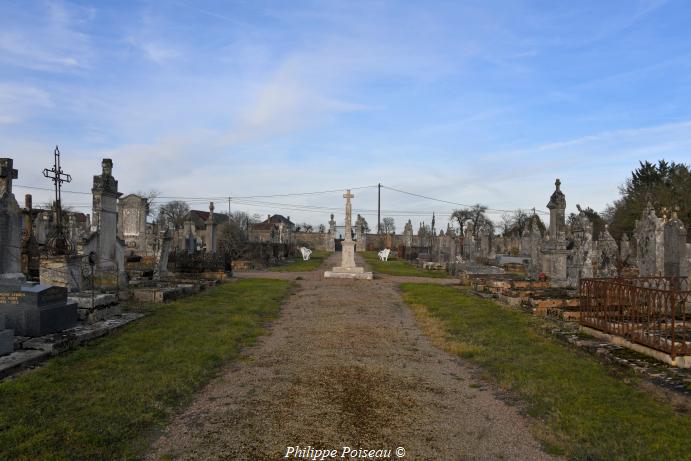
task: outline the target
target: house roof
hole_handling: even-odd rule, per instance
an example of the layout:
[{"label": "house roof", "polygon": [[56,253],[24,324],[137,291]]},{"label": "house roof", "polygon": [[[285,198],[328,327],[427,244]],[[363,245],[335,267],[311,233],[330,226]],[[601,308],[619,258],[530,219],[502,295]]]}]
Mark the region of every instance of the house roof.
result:
[{"label": "house roof", "polygon": [[[202,221],[206,221],[209,219],[210,211],[191,210],[188,216],[195,218]],[[219,213],[214,213],[214,222],[216,223],[227,222],[229,217],[225,214]]]},{"label": "house roof", "polygon": [[263,222],[268,222],[278,224],[282,223],[285,224],[294,225],[294,224],[290,219],[278,214],[276,214],[266,218],[268,219]]}]

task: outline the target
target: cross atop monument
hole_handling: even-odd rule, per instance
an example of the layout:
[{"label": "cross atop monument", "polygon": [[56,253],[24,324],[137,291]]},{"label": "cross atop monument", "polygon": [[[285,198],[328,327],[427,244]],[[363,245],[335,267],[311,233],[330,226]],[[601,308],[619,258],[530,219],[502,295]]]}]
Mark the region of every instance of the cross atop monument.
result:
[{"label": "cross atop monument", "polygon": [[556,190],[559,191],[560,189],[561,182],[560,179],[557,178],[555,182]]},{"label": "cross atop monument", "polygon": [[343,197],[346,198],[347,202],[351,201],[349,200],[355,197],[354,194],[352,194],[350,190],[347,190]]},{"label": "cross atop monument", "polygon": [[65,254],[69,249],[69,243],[65,237],[62,222],[61,195],[61,191],[62,183],[72,181],[71,175],[64,173],[60,164],[60,152],[57,144],[54,151],[54,164],[52,169],[48,170],[47,168],[43,170],[43,176],[54,181],[55,191],[56,225],[55,233],[48,240],[48,246],[51,253],[58,255]]},{"label": "cross atop monument", "polygon": [[12,192],[12,180],[19,178],[17,169],[13,169],[13,159],[9,158],[0,158],[0,196],[2,196],[6,193],[11,194]]}]

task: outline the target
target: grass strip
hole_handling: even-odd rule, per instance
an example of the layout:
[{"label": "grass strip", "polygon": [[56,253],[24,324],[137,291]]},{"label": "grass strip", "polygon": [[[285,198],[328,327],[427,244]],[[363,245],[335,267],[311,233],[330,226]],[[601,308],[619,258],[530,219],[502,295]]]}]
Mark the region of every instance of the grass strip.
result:
[{"label": "grass strip", "polygon": [[225,284],[196,296],[164,305],[149,305],[150,315],[108,336],[49,361],[39,369],[0,383],[0,459],[27,460],[87,460],[136,459],[147,449],[151,436],[168,421],[173,411],[191,400],[192,396],[219,371],[221,366],[236,357],[243,346],[250,345],[264,330],[265,323],[278,315],[281,301],[289,294],[291,285],[284,281],[254,279]]},{"label": "grass strip", "polygon": [[636,379],[631,372],[607,366],[588,354],[571,348],[542,333],[543,320],[489,301],[466,294],[454,288],[427,284],[402,284],[404,299],[414,310],[421,326],[440,347],[467,358],[481,366],[498,385],[523,401],[529,415],[538,419],[536,434],[549,453],[565,455],[574,460],[691,460],[691,416],[655,399],[636,385]]},{"label": "grass strip", "polygon": [[396,276],[410,276],[436,278],[447,278],[452,277],[445,271],[440,271],[424,270],[410,264],[404,260],[393,257],[389,257],[388,261],[380,261],[378,257],[378,252],[370,251],[359,253],[370,266],[374,272]]},{"label": "grass strip", "polygon": [[271,267],[267,270],[275,272],[295,272],[310,271],[318,269],[331,254],[331,252],[323,251],[313,251],[308,262],[301,259],[297,259],[293,262],[283,265]]}]

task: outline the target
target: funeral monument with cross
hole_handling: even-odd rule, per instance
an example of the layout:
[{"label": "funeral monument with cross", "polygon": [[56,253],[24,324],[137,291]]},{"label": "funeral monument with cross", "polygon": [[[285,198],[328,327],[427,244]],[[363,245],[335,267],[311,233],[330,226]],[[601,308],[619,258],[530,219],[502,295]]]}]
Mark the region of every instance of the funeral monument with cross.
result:
[{"label": "funeral monument with cross", "polygon": [[372,272],[365,272],[363,267],[356,266],[355,259],[355,243],[352,238],[352,209],[351,200],[354,196],[349,189],[343,196],[346,200],[345,205],[345,221],[344,240],[342,243],[342,256],[341,265],[325,272],[324,277],[329,278],[365,279],[370,280],[373,278]]}]

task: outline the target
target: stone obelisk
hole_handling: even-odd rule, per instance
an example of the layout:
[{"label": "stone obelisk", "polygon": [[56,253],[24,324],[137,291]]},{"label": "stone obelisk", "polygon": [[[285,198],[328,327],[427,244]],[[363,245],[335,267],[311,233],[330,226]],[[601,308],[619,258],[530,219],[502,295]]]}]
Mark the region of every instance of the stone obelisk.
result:
[{"label": "stone obelisk", "polygon": [[326,271],[324,275],[327,278],[341,278],[364,279],[372,280],[373,276],[372,272],[365,272],[364,268],[356,266],[355,259],[355,243],[352,238],[352,209],[351,200],[354,196],[349,189],[343,196],[346,200],[345,205],[345,237],[342,243],[342,256],[341,265],[332,269],[332,271]]}]

